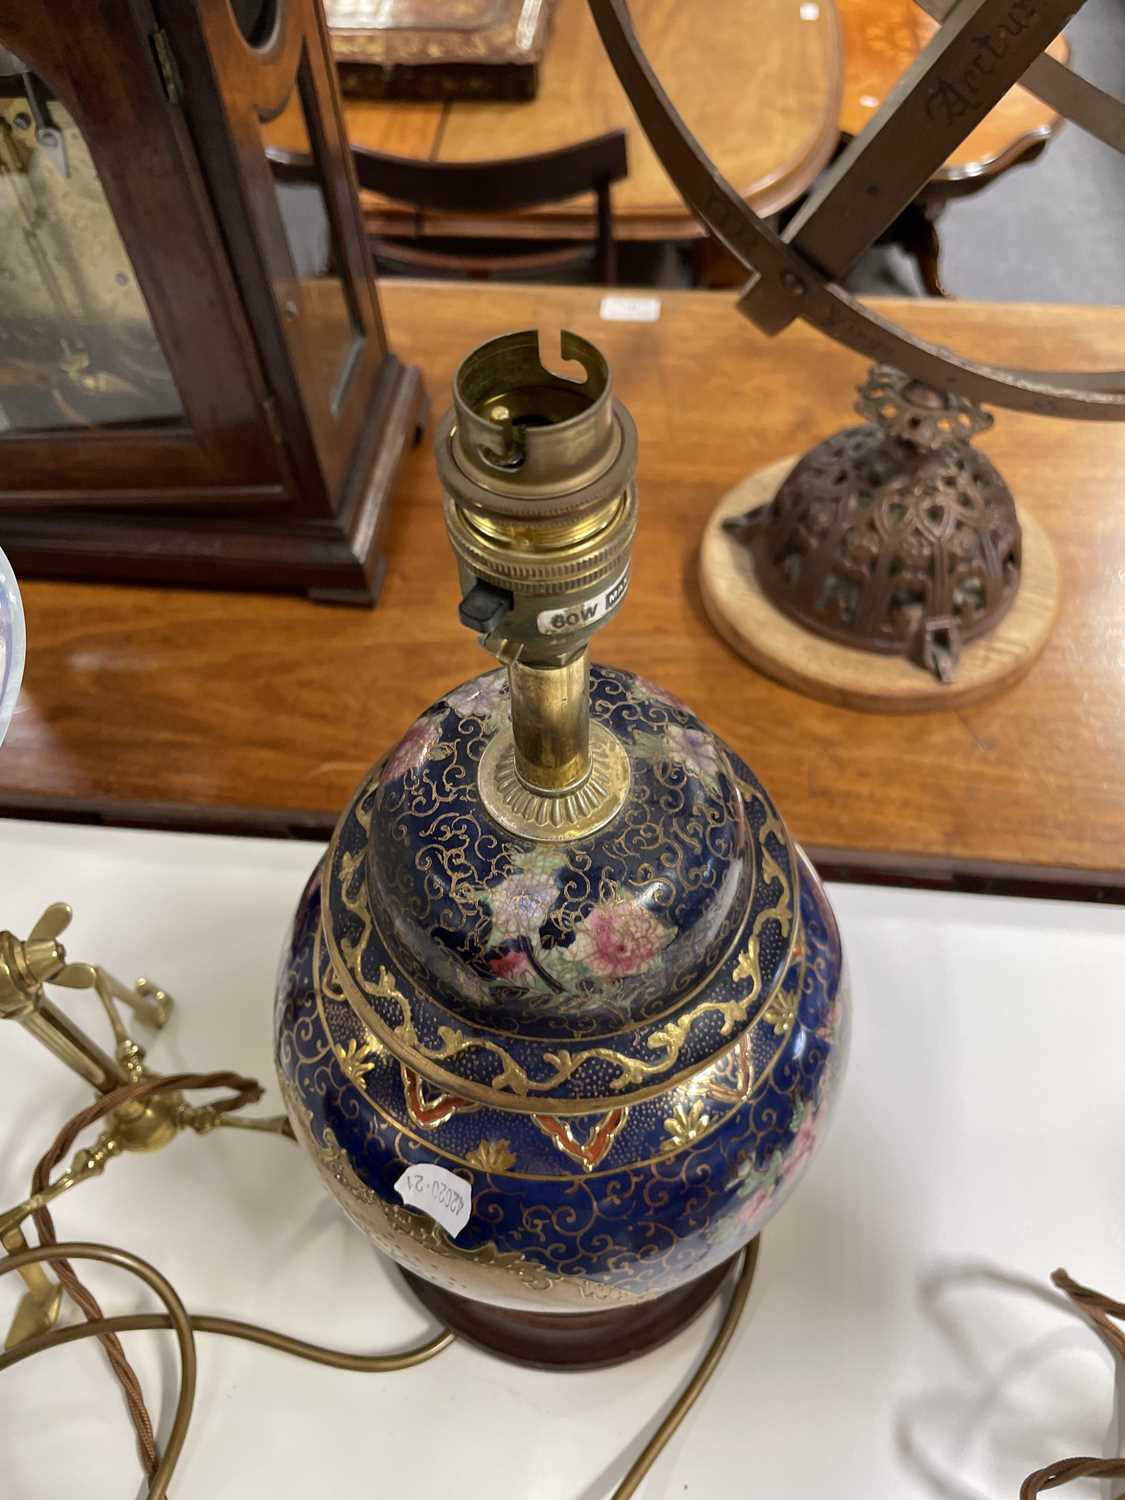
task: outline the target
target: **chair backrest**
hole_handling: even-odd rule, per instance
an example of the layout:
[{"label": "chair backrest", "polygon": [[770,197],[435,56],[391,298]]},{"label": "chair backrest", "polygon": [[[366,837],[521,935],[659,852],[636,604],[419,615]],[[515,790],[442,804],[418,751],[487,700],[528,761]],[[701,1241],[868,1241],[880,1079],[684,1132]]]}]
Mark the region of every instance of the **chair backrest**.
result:
[{"label": "chair backrest", "polygon": [[485,162],[453,163],[415,161],[356,147],[352,155],[360,186],[386,197],[425,209],[454,212],[504,213],[527,209],[600,189],[628,176],[626,132],[619,130],[559,150],[522,157]]},{"label": "chair backrest", "polygon": [[[353,145],[352,156],[359,187],[426,211],[496,214],[519,211],[591,192],[597,196],[600,260],[607,269],[614,260],[610,187],[628,175],[628,156],[625,130],[616,130],[559,150],[486,162],[453,163],[417,161]],[[296,183],[316,180],[313,159],[306,155],[270,146],[267,152],[277,179]]]},{"label": "chair backrest", "polygon": [[[625,130],[618,130],[551,152],[486,162],[455,163],[431,162],[388,154],[353,145],[352,155],[359,186],[387,198],[424,209],[453,212],[507,213],[558,201],[622,180],[629,173]],[[270,146],[267,153],[281,181],[308,182],[315,180],[314,162],[306,155]]]}]

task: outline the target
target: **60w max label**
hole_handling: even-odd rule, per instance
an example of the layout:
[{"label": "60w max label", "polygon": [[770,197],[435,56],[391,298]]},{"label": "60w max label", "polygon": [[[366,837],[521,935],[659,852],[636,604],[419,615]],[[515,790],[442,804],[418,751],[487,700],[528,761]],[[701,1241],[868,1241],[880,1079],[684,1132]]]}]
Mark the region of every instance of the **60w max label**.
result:
[{"label": "60w max label", "polygon": [[603,592],[563,609],[551,609],[540,612],[537,617],[537,627],[540,633],[546,635],[559,635],[572,632],[593,625],[610,613],[620,602],[626,593],[629,582],[629,573],[627,568],[613,584]]}]

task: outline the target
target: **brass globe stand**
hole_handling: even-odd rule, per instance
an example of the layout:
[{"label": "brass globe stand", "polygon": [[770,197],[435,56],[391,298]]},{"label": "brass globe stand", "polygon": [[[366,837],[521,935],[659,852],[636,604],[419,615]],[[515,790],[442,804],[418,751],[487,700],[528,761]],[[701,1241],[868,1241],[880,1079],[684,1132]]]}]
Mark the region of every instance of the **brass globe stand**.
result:
[{"label": "brass globe stand", "polygon": [[[749,277],[737,308],[767,335],[776,335],[801,318],[832,339],[896,372],[944,402],[966,401],[1079,420],[1125,420],[1125,369],[1100,372],[1011,369],[963,356],[897,327],[849,295],[842,284],[860,257],[912,201],[950,155],[1017,81],[1112,148],[1125,153],[1125,106],[1045,52],[1084,0],[1043,0],[1033,5],[1001,0],[920,0],[924,9],[944,23],[866,124],[824,175],[781,235],[759,217],[716,168],[677,112],[649,64],[632,24],[627,0],[588,0],[602,39],[628,98],[661,164],[701,223],[745,268]],[[762,608],[769,588],[763,577],[718,552],[714,519],[704,546],[704,592],[719,631],[767,672],[816,696],[853,706],[898,711],[972,701],[1021,675],[1046,639],[1056,582],[1043,537],[1024,519],[1024,539],[1038,550],[1037,584],[1045,592],[1027,638],[999,639],[993,662],[936,695],[881,667],[874,649],[851,663],[809,631],[783,629],[795,616]],[[938,670],[953,667],[953,619],[940,623],[931,640],[921,642],[922,655]],[[769,497],[785,476],[779,473],[768,486],[755,474],[745,482],[748,494],[720,507],[723,520]],[[861,679],[869,677],[884,688],[872,698]]]}]

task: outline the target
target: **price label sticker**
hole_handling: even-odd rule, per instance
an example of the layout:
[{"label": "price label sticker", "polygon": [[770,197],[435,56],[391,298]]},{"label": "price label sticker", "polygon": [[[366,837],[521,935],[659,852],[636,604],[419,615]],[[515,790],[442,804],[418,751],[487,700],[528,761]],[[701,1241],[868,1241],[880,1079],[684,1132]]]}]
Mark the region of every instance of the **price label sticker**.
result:
[{"label": "price label sticker", "polygon": [[659,298],[653,297],[611,294],[602,297],[600,308],[600,316],[603,320],[631,322],[654,322],[659,319],[661,312],[661,302]]},{"label": "price label sticker", "polygon": [[465,1179],[441,1166],[429,1164],[419,1164],[408,1167],[395,1182],[395,1189],[405,1205],[421,1209],[432,1217],[452,1238],[456,1238],[470,1218],[472,1197],[470,1185]]}]

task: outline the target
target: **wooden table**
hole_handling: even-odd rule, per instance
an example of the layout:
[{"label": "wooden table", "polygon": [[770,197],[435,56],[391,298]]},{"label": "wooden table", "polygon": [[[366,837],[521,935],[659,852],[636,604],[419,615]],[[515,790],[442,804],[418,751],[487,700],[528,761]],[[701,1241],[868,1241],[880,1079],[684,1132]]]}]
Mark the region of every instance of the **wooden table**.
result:
[{"label": "wooden table", "polygon": [[[760,214],[776,213],[804,192],[836,148],[841,75],[838,26],[833,4],[788,0],[754,0],[751,16],[744,0],[707,0],[706,8],[678,0],[633,0],[631,9],[640,38],[674,102],[720,169]],[[623,240],[691,239],[704,233],[662,169],[637,122],[600,42],[585,0],[559,0],[552,37],[541,69],[539,94],[533,102],[420,104],[346,102],[346,120],[351,143],[407,157],[453,162],[520,156],[560,148],[619,127],[629,130],[630,177],[613,189],[615,232]],[[594,199],[586,196],[515,216],[425,215],[421,232],[448,235],[593,238]],[[417,232],[417,215],[410,208],[365,195],[365,214],[370,232]]]},{"label": "wooden table", "polygon": [[[931,178],[885,236],[898,243],[916,260],[924,287],[932,296],[947,296],[940,269],[941,245],[936,223],[950,201],[978,193],[1008,169],[1031,162],[1040,156],[1063,123],[1052,109],[1019,84],[1009,90]],[[853,137],[863,130],[879,105],[934,35],[938,25],[912,0],[836,0],[842,25],[846,63],[840,117],[840,134]],[[1046,50],[1063,63],[1070,61],[1070,43],[1060,34]]]},{"label": "wooden table", "polygon": [[[1125,897],[1125,502],[1125,426],[1074,423],[1002,413],[981,443],[1052,537],[1061,563],[1064,596],[1055,634],[1027,679],[990,705],[917,717],[875,717],[812,702],[761,677],[724,645],[702,617],[695,551],[705,520],[722,494],[748,471],[801,449],[847,422],[864,362],[800,324],[772,343],[737,317],[727,296],[699,291],[665,295],[658,323],[601,322],[598,291],[586,288],[491,288],[387,282],[381,291],[394,347],[421,366],[438,412],[446,406],[453,366],[476,342],[508,328],[570,326],[598,341],[612,363],[616,389],[639,423],[642,518],[629,605],[596,640],[598,658],[646,673],[689,700],[757,768],[798,835],[835,871],[938,879],[1056,880]],[[406,462],[389,527],[389,577],[376,611],[333,609],[291,598],[27,582],[29,652],[26,685],[0,759],[0,811],[178,826],[324,834],[366,767],[442,690],[487,666],[487,659],[456,619],[457,593],[431,454],[425,445]],[[1008,364],[1117,368],[1125,342],[1125,311],[902,302],[883,309],[929,338]]]},{"label": "wooden table", "polygon": [[[858,135],[904,71],[911,65],[938,28],[913,0],[836,0],[842,26],[846,66],[840,115],[841,133]],[[934,176],[934,183],[952,183],[993,176],[1045,146],[1060,125],[1060,118],[1051,108],[1020,85],[1011,89],[967,137]],[[1069,62],[1070,45],[1062,35],[1046,50],[1060,61]]]}]

